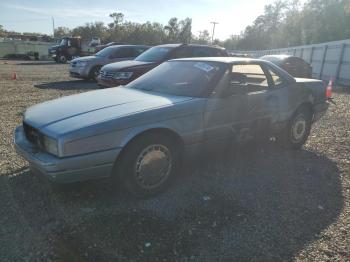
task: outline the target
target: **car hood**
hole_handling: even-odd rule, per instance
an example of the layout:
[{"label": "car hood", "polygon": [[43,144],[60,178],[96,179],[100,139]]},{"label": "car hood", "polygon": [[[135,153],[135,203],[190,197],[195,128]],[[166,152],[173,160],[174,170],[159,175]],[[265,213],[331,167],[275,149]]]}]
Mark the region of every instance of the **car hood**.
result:
[{"label": "car hood", "polygon": [[76,58],[71,61],[72,62],[87,61],[96,60],[100,58],[101,57],[93,56],[83,56],[85,57]]},{"label": "car hood", "polygon": [[56,45],[49,47],[49,50],[54,50],[58,49],[59,45]]},{"label": "car hood", "polygon": [[132,60],[126,60],[128,61],[124,61],[112,63],[105,66],[100,70],[107,71],[116,71],[134,68],[150,66],[156,64],[152,62],[147,62]]},{"label": "car hood", "polygon": [[147,111],[170,106],[193,99],[192,97],[182,97],[163,94],[149,93],[127,88],[116,87],[102,90],[92,91],[75,95],[67,96],[62,98],[49,101],[34,106],[27,109],[24,116],[24,122],[45,133],[55,136],[93,125],[103,122],[117,119]]},{"label": "car hood", "polygon": [[54,45],[49,48],[53,49],[56,49],[61,45]]}]

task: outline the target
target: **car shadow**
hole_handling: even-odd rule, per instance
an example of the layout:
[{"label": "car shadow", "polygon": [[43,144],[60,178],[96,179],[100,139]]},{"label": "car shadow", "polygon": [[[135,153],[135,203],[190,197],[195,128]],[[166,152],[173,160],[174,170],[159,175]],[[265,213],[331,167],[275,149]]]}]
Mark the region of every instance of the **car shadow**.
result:
[{"label": "car shadow", "polygon": [[77,90],[82,89],[80,90],[98,89],[98,87],[96,83],[92,81],[84,80],[69,80],[67,81],[62,81],[50,82],[39,84],[33,85],[37,88],[42,89],[48,89],[67,90]]},{"label": "car shadow", "polygon": [[30,172],[21,170],[15,175],[8,176],[7,183],[18,215],[25,218],[33,232],[41,232],[52,248],[50,259],[80,261],[108,261],[112,260],[125,261],[151,261],[176,260],[187,261],[191,259],[195,261],[289,261],[308,244],[318,238],[319,234],[337,219],[344,204],[338,168],[335,162],[324,156],[306,149],[295,151],[284,151],[268,143],[261,146],[250,145],[216,154],[205,154],[193,160],[187,160],[174,184],[163,194],[147,200],[137,200],[130,197],[111,183],[109,179],[62,186],[53,186]]},{"label": "car shadow", "polygon": [[30,62],[18,62],[17,65],[23,65],[27,66],[26,65],[30,66],[33,65],[37,66],[44,65],[56,65],[58,64],[54,61],[32,61]]}]

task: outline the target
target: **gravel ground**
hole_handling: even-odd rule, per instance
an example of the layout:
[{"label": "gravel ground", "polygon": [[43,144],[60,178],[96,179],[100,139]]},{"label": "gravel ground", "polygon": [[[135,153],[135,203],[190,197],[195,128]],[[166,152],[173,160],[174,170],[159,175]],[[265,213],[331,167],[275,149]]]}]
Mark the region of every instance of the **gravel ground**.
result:
[{"label": "gravel ground", "polygon": [[[259,145],[250,144],[222,153],[202,156],[184,165],[178,178],[169,190],[156,198],[140,201],[132,200],[108,180],[93,181],[57,187],[32,174],[28,169],[28,165],[15,153],[12,143],[13,129],[21,123],[22,113],[28,106],[51,99],[97,88],[95,84],[69,78],[66,65],[58,65],[47,62],[24,63],[0,60],[0,251],[0,261],[250,261],[350,261],[350,93],[342,92],[335,94],[336,106],[332,106],[326,116],[313,127],[311,135],[305,147],[298,151],[282,151],[271,143]],[[18,80],[9,80],[13,71],[17,72]]]}]

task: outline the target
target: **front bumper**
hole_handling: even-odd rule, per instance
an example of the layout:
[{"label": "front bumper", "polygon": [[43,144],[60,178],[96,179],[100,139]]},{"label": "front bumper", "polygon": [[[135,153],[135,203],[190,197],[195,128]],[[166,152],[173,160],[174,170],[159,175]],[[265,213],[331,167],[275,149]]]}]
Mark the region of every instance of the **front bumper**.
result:
[{"label": "front bumper", "polygon": [[69,69],[69,73],[71,77],[85,79],[89,77],[89,69],[86,67],[76,67],[78,66],[72,67],[70,64]]},{"label": "front bumper", "polygon": [[24,131],[22,126],[15,128],[14,145],[17,152],[20,155],[29,162],[30,169],[35,173],[38,173],[44,176],[52,182],[61,183],[69,183],[111,176],[115,161],[121,150],[120,148],[93,153],[64,158],[60,158],[39,150],[36,146],[30,143],[25,136]]},{"label": "front bumper", "polygon": [[111,79],[107,79],[99,77],[98,76],[97,83],[100,87],[116,87],[121,85],[125,85],[132,81],[130,80],[121,80]]}]

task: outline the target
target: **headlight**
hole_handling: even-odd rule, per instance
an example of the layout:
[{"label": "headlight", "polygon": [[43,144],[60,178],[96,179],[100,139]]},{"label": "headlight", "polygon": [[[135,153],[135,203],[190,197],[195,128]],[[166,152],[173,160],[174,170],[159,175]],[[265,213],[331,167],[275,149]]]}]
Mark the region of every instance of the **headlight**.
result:
[{"label": "headlight", "polygon": [[43,136],[43,142],[44,150],[51,154],[58,156],[58,145],[57,140],[54,139],[46,136]]},{"label": "headlight", "polygon": [[78,67],[85,67],[87,63],[87,61],[78,61],[77,64]]},{"label": "headlight", "polygon": [[116,73],[115,73],[113,77],[114,79],[123,80],[130,79],[132,77],[133,73],[134,72],[118,72]]}]

